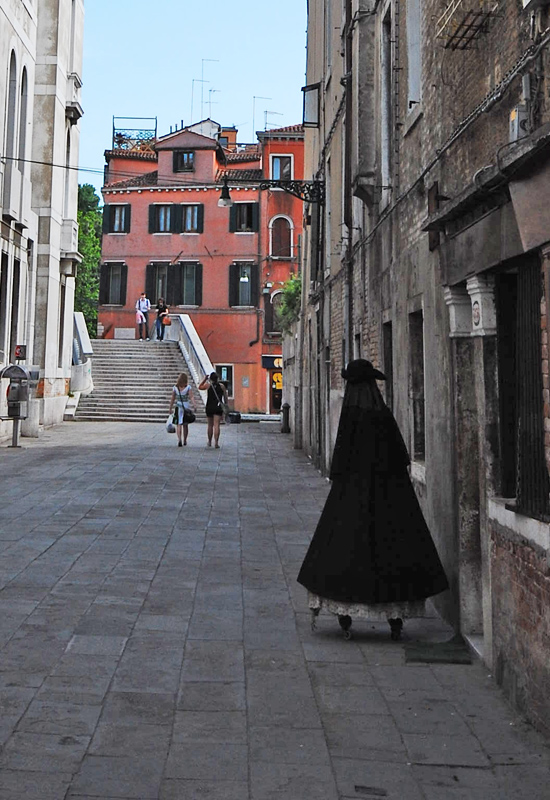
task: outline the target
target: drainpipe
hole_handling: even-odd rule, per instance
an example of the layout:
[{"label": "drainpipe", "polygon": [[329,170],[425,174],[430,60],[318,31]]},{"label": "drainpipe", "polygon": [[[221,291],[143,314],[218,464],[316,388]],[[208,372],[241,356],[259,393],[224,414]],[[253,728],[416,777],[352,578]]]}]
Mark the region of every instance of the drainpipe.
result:
[{"label": "drainpipe", "polygon": [[[260,187],[259,192],[258,203],[259,207],[258,220],[258,255],[257,259],[258,267],[258,290],[260,287],[261,272],[262,266],[261,241],[262,222],[263,218],[262,209],[262,190]],[[260,340],[260,325],[261,309],[258,307],[256,311],[257,322],[256,331],[256,338],[248,343],[250,348]]]},{"label": "drainpipe", "polygon": [[347,334],[348,361],[353,357],[353,269],[352,246],[353,222],[351,194],[352,150],[352,122],[353,106],[352,83],[352,70],[353,62],[352,53],[353,35],[352,0],[346,0],[345,34],[346,38],[345,55],[345,74],[342,80],[346,97],[345,99],[344,180],[344,222],[347,228],[346,263],[346,283],[348,327]]}]

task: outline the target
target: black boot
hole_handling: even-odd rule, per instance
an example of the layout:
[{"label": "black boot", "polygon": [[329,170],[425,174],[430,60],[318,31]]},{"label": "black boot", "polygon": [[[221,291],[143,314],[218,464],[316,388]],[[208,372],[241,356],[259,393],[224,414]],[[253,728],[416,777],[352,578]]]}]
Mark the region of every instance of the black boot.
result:
[{"label": "black boot", "polygon": [[352,624],[352,618],[348,615],[338,615],[338,621],[340,626],[344,632],[344,636],[347,640],[351,639],[351,633],[350,629]]},{"label": "black boot", "polygon": [[403,626],[403,622],[401,618],[397,618],[393,619],[388,619],[390,625],[391,631],[391,638],[393,641],[397,641],[401,639],[401,635]]}]

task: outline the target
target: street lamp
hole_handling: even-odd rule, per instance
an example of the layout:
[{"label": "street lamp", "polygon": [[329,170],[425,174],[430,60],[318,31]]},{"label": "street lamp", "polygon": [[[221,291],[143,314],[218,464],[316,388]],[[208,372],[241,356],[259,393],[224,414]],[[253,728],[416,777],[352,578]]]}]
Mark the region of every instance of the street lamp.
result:
[{"label": "street lamp", "polygon": [[229,207],[229,208],[233,206],[233,201],[230,195],[227,179],[224,179],[220,197],[218,201],[218,207]]},{"label": "street lamp", "polygon": [[[260,190],[281,189],[287,193],[292,195],[305,202],[324,204],[325,199],[325,195],[324,191],[325,185],[323,181],[315,180],[311,181],[293,180],[260,180],[257,185]],[[222,189],[218,205],[220,207],[231,207],[233,204],[230,194],[228,179],[233,184],[245,183],[251,185],[250,179],[243,179],[232,176],[230,179],[224,176]]]}]

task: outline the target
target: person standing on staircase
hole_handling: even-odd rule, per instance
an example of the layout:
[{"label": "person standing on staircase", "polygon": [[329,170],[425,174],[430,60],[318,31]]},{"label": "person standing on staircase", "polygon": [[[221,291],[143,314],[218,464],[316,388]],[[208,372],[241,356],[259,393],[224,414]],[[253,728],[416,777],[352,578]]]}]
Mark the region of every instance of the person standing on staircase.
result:
[{"label": "person standing on staircase", "polygon": [[157,341],[163,341],[164,337],[165,327],[165,319],[169,319],[169,309],[162,297],[159,297],[156,307],[157,317],[156,321],[156,325]]},{"label": "person standing on staircase", "polygon": [[145,338],[149,341],[148,317],[148,313],[151,308],[151,304],[144,291],[142,292],[135,305],[136,311],[142,315],[143,321],[138,321],[140,342],[144,338],[143,334],[145,333]]}]

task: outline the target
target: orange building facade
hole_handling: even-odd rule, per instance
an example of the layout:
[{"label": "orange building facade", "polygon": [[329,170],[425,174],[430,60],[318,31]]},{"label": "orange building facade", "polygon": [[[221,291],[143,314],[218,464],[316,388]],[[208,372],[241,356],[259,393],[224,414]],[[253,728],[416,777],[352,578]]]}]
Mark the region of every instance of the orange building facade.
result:
[{"label": "orange building facade", "polygon": [[[257,145],[237,145],[234,129],[224,129],[209,120],[148,142],[126,143],[113,136],[113,149],[106,152],[99,318],[99,334],[106,338],[132,338],[137,335],[135,303],[144,290],[153,306],[148,325],[153,332],[157,298],[164,297],[172,314],[189,314],[212,364],[229,387],[230,406],[244,413],[274,413],[280,409],[282,382],[282,341],[277,314],[284,282],[297,270],[303,209],[302,200],[278,188],[260,189],[261,180],[301,180],[303,176],[303,130],[300,125],[259,133]],[[225,180],[234,205],[225,208],[218,205]],[[153,340],[143,346],[162,346]]]}]

